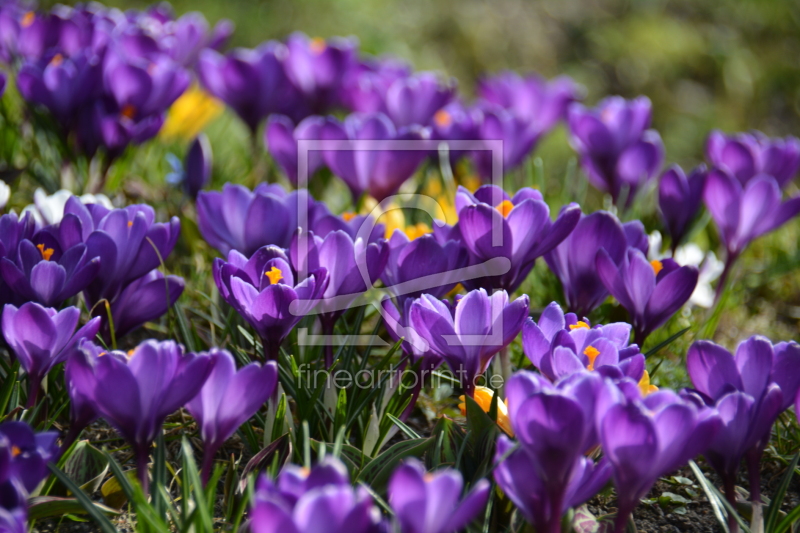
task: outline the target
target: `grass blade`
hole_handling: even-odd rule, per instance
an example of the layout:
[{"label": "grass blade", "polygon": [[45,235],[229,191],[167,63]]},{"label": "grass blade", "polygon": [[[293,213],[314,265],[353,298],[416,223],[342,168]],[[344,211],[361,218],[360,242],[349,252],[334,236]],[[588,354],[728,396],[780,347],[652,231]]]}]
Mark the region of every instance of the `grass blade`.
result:
[{"label": "grass blade", "polygon": [[53,464],[49,462],[48,466],[53,475],[72,493],[87,513],[96,523],[104,533],[117,533],[115,526],[84,492],[62,471]]}]

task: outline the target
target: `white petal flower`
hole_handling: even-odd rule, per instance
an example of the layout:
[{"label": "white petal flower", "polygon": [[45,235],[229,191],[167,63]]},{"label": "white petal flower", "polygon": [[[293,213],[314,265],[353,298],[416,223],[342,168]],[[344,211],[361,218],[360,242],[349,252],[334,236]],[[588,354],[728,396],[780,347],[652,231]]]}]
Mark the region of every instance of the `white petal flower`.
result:
[{"label": "white petal flower", "polygon": [[[724,263],[716,258],[715,254],[710,251],[706,253],[697,244],[689,243],[678,247],[675,254],[674,260],[681,266],[691,265],[697,267],[699,271],[698,282],[696,287],[687,304],[707,308],[713,307],[715,292],[711,285],[721,274],[724,268]],[[662,238],[660,233],[656,230],[647,237],[650,245],[648,256],[650,260],[667,258],[671,256],[671,252],[660,253]]]},{"label": "white petal flower", "polygon": [[[32,212],[37,221],[43,225],[47,225],[59,223],[63,217],[66,203],[73,194],[64,188],[51,195],[47,195],[43,189],[39,188],[34,192],[34,204],[27,206],[23,209],[23,213]],[[78,198],[83,204],[99,204],[110,209],[114,207],[108,197],[102,194],[85,194]]]}]

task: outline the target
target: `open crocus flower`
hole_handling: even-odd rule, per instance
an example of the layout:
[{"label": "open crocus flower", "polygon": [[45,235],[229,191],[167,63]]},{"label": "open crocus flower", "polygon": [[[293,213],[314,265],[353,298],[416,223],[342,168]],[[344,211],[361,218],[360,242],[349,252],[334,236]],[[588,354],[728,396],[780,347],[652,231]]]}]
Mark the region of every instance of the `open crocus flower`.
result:
[{"label": "open crocus flower", "polygon": [[234,250],[229,253],[227,262],[218,258],[214,260],[213,271],[214,279],[221,296],[256,330],[264,346],[265,357],[269,360],[277,360],[281,343],[299,321],[316,305],[328,286],[329,276],[325,267],[309,273],[307,277],[296,282],[288,258],[282,250],[274,246],[267,246],[257,250],[249,260],[245,256]]},{"label": "open crocus flower", "polygon": [[702,203],[702,195],[708,173],[707,169],[704,164],[696,167],[687,177],[679,165],[674,165],[661,175],[658,190],[658,196],[659,208],[672,240],[672,246],[673,254],[686,235]]},{"label": "open crocus flower", "polygon": [[[269,117],[264,136],[264,141],[270,154],[281,168],[291,183],[297,186],[298,182],[298,140],[319,140],[322,126],[325,122],[325,118],[318,116],[309,116],[296,125],[286,116],[276,114]],[[318,150],[308,151],[306,166],[307,170],[306,177],[310,179],[311,175],[323,164],[321,152]]]},{"label": "open crocus flower", "polygon": [[453,533],[464,530],[483,510],[489,495],[490,485],[486,479],[479,480],[468,494],[461,499],[463,480],[460,472],[451,468],[428,473],[421,462],[413,458],[407,460],[393,472],[388,489],[389,502],[400,525],[400,532],[405,533]]},{"label": "open crocus flower", "polygon": [[[154,270],[136,279],[125,288],[111,305],[111,311],[114,322],[114,336],[119,338],[151,321],[156,320],[168,312],[182,294],[185,286],[184,279],[178,276],[172,275],[165,276],[160,270]],[[110,324],[104,322],[102,332],[105,338],[110,340]],[[101,317],[105,316],[105,309],[98,309],[94,312]]]},{"label": "open crocus flower", "polygon": [[298,211],[306,207],[307,223],[311,225],[317,217],[329,214],[326,206],[320,202],[316,202],[305,189],[288,193],[279,185],[260,184],[252,192],[244,186],[226,183],[221,191],[203,191],[198,194],[197,203],[197,213],[198,225],[202,236],[210,245],[226,255],[233,249],[249,257],[258,249],[264,246],[273,245],[283,248],[289,248],[292,236],[298,227]]},{"label": "open crocus flower", "polygon": [[[4,259],[15,260],[17,255],[19,242],[23,240],[32,238],[37,228],[37,224],[34,216],[30,213],[23,215],[21,219],[13,212],[0,216],[0,258]],[[0,305],[13,302],[15,294],[11,289],[3,280],[0,274]]]},{"label": "open crocus flower", "polygon": [[417,72],[410,76],[396,80],[387,91],[385,105],[387,114],[394,124],[399,127],[404,127],[415,125],[428,126],[436,118],[436,113],[456,97],[456,83],[455,79],[444,80],[437,74],[433,72]]},{"label": "open crocus flower", "polygon": [[[489,413],[495,392],[491,388],[480,386],[476,386],[473,398],[475,401],[484,412]],[[497,415],[496,424],[509,436],[514,438],[514,432],[509,419],[508,414],[507,400],[497,402]],[[463,395],[459,397],[460,402],[458,406],[463,416],[466,416],[466,397]]]},{"label": "open crocus flower", "polygon": [[599,277],[596,266],[595,257],[599,249],[604,249],[615,262],[621,262],[628,246],[636,247],[646,254],[648,250],[648,243],[643,224],[637,220],[622,224],[613,214],[603,211],[599,211],[588,215],[582,215],[574,230],[561,244],[544,256],[549,267],[561,282],[568,308],[579,316],[586,316],[599,306],[608,297],[608,291]]},{"label": "open crocus flower", "polygon": [[605,463],[597,465],[584,455],[597,445],[597,436],[594,426],[594,415],[597,396],[602,387],[603,380],[597,373],[585,373],[574,375],[555,386],[540,375],[530,372],[518,372],[507,383],[508,408],[512,426],[519,443],[519,449],[512,452],[513,443],[502,435],[498,441],[495,456],[495,480],[539,533],[555,533],[561,530],[562,517],[568,508],[577,506],[594,496],[607,482],[611,471]]},{"label": "open crocus flower", "polygon": [[[402,184],[411,177],[427,154],[424,150],[392,150],[392,141],[422,140],[429,137],[429,131],[417,125],[397,128],[387,116],[382,113],[373,114],[350,114],[342,122],[329,116],[321,131],[323,140],[345,142],[350,149],[328,150],[323,151],[323,157],[327,165],[335,175],[342,179],[349,188],[355,205],[363,193],[367,193],[379,202],[391,195],[396,193]],[[366,149],[384,146],[384,149]]]},{"label": "open crocus flower", "polygon": [[16,355],[21,367],[25,370],[28,376],[29,388],[27,407],[33,406],[39,393],[41,381],[55,365],[65,361],[71,351],[81,340],[94,338],[100,328],[100,318],[94,318],[76,332],[75,330],[80,317],[80,310],[74,307],[69,307],[60,311],[43,307],[37,303],[29,302],[18,308],[8,304],[4,307],[2,317],[2,330],[6,342]]},{"label": "open crocus flower", "polygon": [[744,186],[752,179],[761,174],[773,176],[781,188],[785,188],[796,174],[800,165],[800,140],[792,136],[784,138],[770,138],[757,131],[727,135],[718,130],[713,130],[709,136],[706,146],[706,156],[713,166],[728,172]]},{"label": "open crocus flower", "polygon": [[277,479],[273,481],[262,475],[257,481],[249,515],[248,532],[253,533],[380,533],[386,530],[379,511],[366,489],[360,486],[355,488],[350,484],[346,467],[339,460],[327,457],[311,469],[288,465],[282,469]]},{"label": "open crocus flower", "polygon": [[710,341],[698,341],[691,346],[687,354],[687,370],[694,386],[706,403],[718,409],[722,422],[721,430],[705,455],[722,479],[726,494],[730,502],[735,505],[735,485],[741,460],[746,457],[751,481],[751,501],[760,502],[759,470],[761,457],[771,435],[771,428],[780,413],[793,404],[800,388],[800,345],[794,342],[783,342],[774,345],[765,337],[755,336],[740,343],[734,355]]},{"label": "open crocus flower", "polygon": [[[136,459],[139,479],[146,492],[148,484],[148,462],[150,447],[160,431],[165,418],[197,395],[213,367],[214,360],[207,356],[184,353],[183,347],[172,341],[157,342],[149,339],[127,354],[123,352],[100,352],[97,356],[88,352],[74,359],[73,379],[69,389],[71,395],[80,395],[94,404],[100,416],[117,429],[122,436],[132,445]],[[81,347],[87,352],[86,342]]]},{"label": "open crocus flower", "polygon": [[600,249],[597,253],[596,265],[599,276],[606,288],[629,313],[634,330],[634,339],[637,344],[642,345],[650,333],[662,325],[689,300],[697,284],[698,278],[698,269],[692,266],[680,266],[671,259],[649,262],[639,249],[629,248],[620,263],[616,264],[605,249]]},{"label": "open crocus flower", "polygon": [[[466,141],[478,139],[479,126],[482,120],[482,114],[480,110],[468,107],[459,101],[453,101],[440,109],[434,114],[431,124],[431,138],[443,141]],[[469,155],[469,151],[449,149],[449,159],[451,166],[455,165],[460,158]],[[437,155],[435,160],[439,161]]]},{"label": "open crocus flower", "polygon": [[456,198],[459,221],[458,225],[464,245],[470,250],[473,264],[484,262],[497,257],[507,258],[510,270],[499,276],[487,276],[465,282],[468,287],[481,287],[488,290],[501,289],[511,292],[517,289],[531,271],[537,258],[553,250],[573,231],[581,216],[578,204],[570,204],[561,210],[555,222],[551,222],[549,209],[540,192],[530,188],[520,189],[513,197],[509,197],[499,186],[486,185],[479,188],[474,195],[460,186]]},{"label": "open crocus flower", "polygon": [[522,331],[523,348],[526,356],[540,372],[554,382],[566,376],[585,370],[596,370],[605,376],[613,378],[625,376],[638,382],[644,377],[645,361],[636,344],[630,345],[631,325],[626,323],[615,323],[591,327],[587,319],[578,320],[576,315],[572,313],[564,314],[558,303],[554,302],[546,307],[537,324],[530,317],[525,321]]},{"label": "open crocus flower", "polygon": [[89,258],[86,245],[78,243],[63,251],[55,238],[48,233],[41,232],[34,237],[34,242],[26,239],[21,241],[17,249],[17,256],[13,261],[7,257],[0,260],[0,273],[8,286],[17,296],[16,300],[37,302],[46,307],[57,307],[86,288],[94,279],[101,267],[99,258]]},{"label": "open crocus flower", "polygon": [[200,427],[200,435],[204,445],[204,452],[202,474],[203,481],[207,482],[212,471],[214,456],[222,444],[233,435],[238,428],[257,412],[260,407],[270,398],[276,389],[278,374],[277,365],[272,361],[266,363],[263,367],[254,362],[237,371],[234,359],[230,353],[224,350],[212,349],[208,354],[214,361],[212,370],[197,396],[186,404],[186,408]]},{"label": "open crocus flower", "polygon": [[47,463],[58,459],[58,448],[57,443],[58,433],[54,431],[35,433],[31,427],[25,422],[6,422],[0,426],[0,442],[5,441],[11,452],[10,462],[4,465],[7,470],[9,476],[17,479],[28,493],[32,492],[49,474]]},{"label": "open crocus flower", "polygon": [[572,104],[569,109],[568,118],[571,142],[580,157],[581,163],[592,185],[611,195],[615,205],[624,200],[624,209],[631,205],[639,189],[657,174],[664,160],[664,148],[659,134],[654,130],[649,130],[651,118],[651,104],[649,98],[641,97],[629,101],[617,96],[605,98],[595,109],[588,109],[580,104]]},{"label": "open crocus flower", "polygon": [[484,289],[477,289],[470,292],[458,301],[452,310],[444,303],[427,293],[414,302],[410,310],[410,322],[419,337],[427,343],[431,350],[443,357],[463,387],[465,394],[474,396],[477,378],[485,371],[494,356],[509,344],[519,334],[524,320],[528,315],[529,298],[525,294],[511,302],[506,291],[498,291],[490,296]]},{"label": "open crocus flower", "polygon": [[613,384],[607,382],[603,395],[602,404],[597,411],[597,427],[605,458],[612,464],[614,484],[617,492],[617,512],[614,532],[621,533],[625,531],[630,514],[659,478],[676,470],[698,455],[705,452],[720,428],[720,420],[715,409],[699,407],[692,401],[681,397],[671,391],[659,391],[641,399],[626,398]]}]

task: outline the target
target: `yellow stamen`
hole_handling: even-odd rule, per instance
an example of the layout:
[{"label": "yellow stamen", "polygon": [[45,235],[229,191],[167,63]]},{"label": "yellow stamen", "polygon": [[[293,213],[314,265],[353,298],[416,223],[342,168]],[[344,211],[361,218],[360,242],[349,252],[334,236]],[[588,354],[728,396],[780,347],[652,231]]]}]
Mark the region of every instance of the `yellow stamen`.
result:
[{"label": "yellow stamen", "polygon": [[431,233],[431,228],[426,224],[421,222],[414,225],[408,226],[403,230],[406,235],[410,240],[414,240],[426,234]]},{"label": "yellow stamen", "polygon": [[135,355],[136,349],[132,349],[127,351],[127,356],[128,358],[132,358]]},{"label": "yellow stamen", "polygon": [[450,113],[443,109],[441,109],[435,113],[434,117],[434,121],[436,125],[442,128],[445,128],[451,125],[453,121]]},{"label": "yellow stamen", "polygon": [[22,452],[20,448],[16,446],[12,446],[11,451],[11,453],[12,457],[16,457],[20,455]]},{"label": "yellow stamen", "polygon": [[320,37],[316,37],[310,40],[309,49],[315,54],[320,54],[324,52],[327,46],[326,40]]},{"label": "yellow stamen", "polygon": [[641,379],[638,384],[643,398],[654,392],[658,391],[658,387],[650,383],[649,373],[645,370]]},{"label": "yellow stamen", "polygon": [[98,353],[98,357],[102,357],[103,356],[108,354],[106,353],[108,352],[104,351],[99,354]]},{"label": "yellow stamen", "polygon": [[570,331],[571,330],[579,329],[581,328],[590,329],[590,327],[586,322],[582,321],[578,321],[577,323],[569,326]]},{"label": "yellow stamen", "polygon": [[589,360],[589,364],[587,366],[587,370],[594,371],[594,364],[596,359],[600,354],[599,350],[598,350],[592,346],[588,346],[583,353],[587,356]]},{"label": "yellow stamen", "polygon": [[34,21],[36,16],[34,12],[30,11],[26,13],[25,14],[21,20],[21,24],[22,28],[26,28],[33,24]]},{"label": "yellow stamen", "polygon": [[59,53],[57,53],[51,60],[49,64],[52,66],[57,67],[61,65],[63,63],[64,59],[63,55]]},{"label": "yellow stamen", "polygon": [[347,211],[349,212],[343,212],[342,217],[345,222],[349,222],[357,216],[355,212]]},{"label": "yellow stamen", "polygon": [[265,271],[265,276],[269,278],[271,285],[277,284],[283,277],[281,270],[277,267],[273,265],[269,271]]},{"label": "yellow stamen", "polygon": [[507,217],[514,207],[514,205],[510,200],[505,200],[495,207],[501,214],[504,218]]},{"label": "yellow stamen", "polygon": [[133,105],[129,104],[126,104],[122,109],[120,113],[123,117],[130,119],[134,118],[136,114],[136,109]]},{"label": "yellow stamen", "polygon": [[[513,437],[514,433],[508,415],[507,403],[502,401],[498,401],[497,406],[497,424],[508,436]],[[477,386],[473,398],[475,401],[487,414],[490,410],[494,392],[487,387]],[[458,406],[462,414],[466,416],[466,403],[465,396],[461,395],[458,399],[462,402]]]},{"label": "yellow stamen", "polygon": [[656,275],[657,276],[663,268],[663,265],[661,261],[657,260],[652,260],[650,263]]},{"label": "yellow stamen", "polygon": [[40,252],[43,259],[47,261],[49,261],[53,255],[54,251],[52,248],[45,248],[45,244],[40,244],[36,245],[36,247]]},{"label": "yellow stamen", "polygon": [[132,227],[133,225],[133,221],[128,221],[127,225],[128,227]]}]

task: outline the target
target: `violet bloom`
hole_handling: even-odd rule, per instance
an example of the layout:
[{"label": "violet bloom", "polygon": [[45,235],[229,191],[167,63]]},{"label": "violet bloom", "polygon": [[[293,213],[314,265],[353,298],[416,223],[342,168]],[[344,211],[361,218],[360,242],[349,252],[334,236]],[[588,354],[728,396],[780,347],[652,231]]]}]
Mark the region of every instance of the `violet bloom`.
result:
[{"label": "violet bloom", "polygon": [[506,291],[498,291],[490,296],[484,289],[477,289],[470,292],[459,300],[452,310],[445,304],[427,293],[414,302],[410,310],[410,324],[435,353],[439,354],[448,364],[461,383],[466,395],[473,396],[477,378],[486,370],[494,355],[510,344],[519,333],[528,314],[529,297],[525,294],[511,302]]},{"label": "violet bloom", "polygon": [[184,173],[182,181],[184,190],[189,197],[196,198],[199,192],[209,184],[211,177],[213,161],[213,156],[210,142],[208,138],[205,134],[200,134],[191,144],[186,156]]},{"label": "violet bloom", "polygon": [[745,187],[750,180],[762,174],[773,176],[783,190],[790,182],[800,167],[800,140],[792,136],[784,138],[770,138],[757,131],[727,135],[718,130],[713,130],[709,136],[706,146],[706,156],[713,166],[726,171],[738,180]]},{"label": "violet bloom", "polygon": [[[581,216],[580,210],[576,203],[563,207],[555,221],[551,223],[549,208],[539,191],[529,188],[520,189],[513,197],[509,197],[500,187],[485,184],[473,194],[459,186],[455,201],[459,219],[459,227],[463,243],[470,251],[472,264],[482,263],[501,256],[508,260],[508,271],[502,275],[486,276],[465,282],[468,288],[481,287],[490,290],[499,288],[511,292],[515,291],[527,277],[534,265],[536,259],[554,249],[573,231]],[[502,228],[501,241],[495,244],[496,227]]]},{"label": "violet bloom", "polygon": [[234,359],[230,353],[224,350],[212,349],[208,354],[214,361],[212,370],[197,396],[186,404],[186,408],[197,421],[200,428],[200,435],[204,445],[204,452],[202,474],[204,483],[208,481],[213,465],[215,454],[225,441],[231,437],[238,428],[256,413],[275,391],[278,379],[277,365],[272,360],[262,367],[257,363],[252,363],[237,371]]},{"label": "violet bloom", "polygon": [[427,474],[423,464],[419,460],[412,458],[407,460],[393,472],[388,488],[389,503],[400,525],[400,532],[405,533],[453,533],[464,530],[483,510],[489,497],[490,485],[486,479],[480,479],[472,488],[470,492],[461,499],[463,480],[460,472],[453,469],[444,469]]},{"label": "violet bloom", "polygon": [[[479,129],[483,116],[480,110],[473,108],[469,108],[459,101],[454,101],[438,110],[433,116],[431,138],[443,141],[470,141],[478,139]],[[469,155],[469,151],[449,149],[449,160],[452,167],[460,158]]]},{"label": "violet bloom", "polygon": [[311,226],[316,218],[330,214],[324,204],[313,199],[306,190],[295,191],[288,193],[279,185],[260,184],[252,192],[244,186],[226,183],[221,191],[203,191],[198,194],[197,203],[197,218],[201,235],[210,245],[226,255],[233,249],[249,257],[259,248],[271,244],[285,249],[290,245],[292,236],[298,227],[298,211],[306,206],[307,223]]},{"label": "violet bloom", "polygon": [[634,330],[634,339],[641,347],[650,333],[662,325],[689,300],[697,284],[699,272],[695,266],[679,266],[672,258],[648,262],[645,255],[638,249],[630,247],[619,264],[615,263],[606,250],[601,248],[597,253],[596,265],[599,276],[608,291],[629,313]]},{"label": "violet bloom", "polygon": [[[298,183],[298,140],[319,140],[321,136],[321,129],[326,120],[319,116],[310,116],[300,122],[297,126],[285,115],[271,115],[268,121],[264,136],[264,141],[270,154],[286,175],[289,180],[296,187]],[[305,177],[310,179],[311,175],[323,164],[321,150],[308,151],[306,163],[307,172]]]},{"label": "violet bloom", "polygon": [[630,345],[631,324],[619,322],[591,327],[587,319],[579,320],[574,313],[564,314],[558,303],[554,302],[546,307],[537,323],[530,318],[525,321],[522,331],[522,343],[525,355],[542,374],[553,382],[572,374],[586,370],[596,370],[602,375],[612,378],[626,376],[638,382],[642,379],[645,368],[644,358],[636,344]]},{"label": "violet bloom", "polygon": [[559,245],[544,256],[549,267],[559,279],[562,285],[568,308],[579,316],[586,316],[599,306],[608,297],[608,292],[598,275],[595,263],[596,254],[599,249],[604,249],[615,262],[621,262],[628,246],[638,247],[644,254],[649,250],[644,226],[638,221],[633,221],[623,224],[613,215],[602,210],[588,215],[583,215],[570,235]]},{"label": "violet bloom", "polygon": [[16,300],[37,302],[46,307],[56,307],[85,289],[94,279],[102,266],[98,257],[90,258],[86,245],[79,243],[72,246],[63,251],[57,240],[48,233],[41,232],[34,237],[38,244],[26,239],[19,243],[14,260],[7,258],[0,259],[0,273],[8,286],[17,296]]},{"label": "violet bloom", "polygon": [[[17,253],[19,242],[25,239],[31,239],[35,232],[37,224],[35,218],[32,213],[27,213],[20,219],[16,213],[13,212],[0,216],[0,259],[4,259],[15,260]],[[14,292],[4,282],[2,276],[0,276],[0,305],[4,305],[13,301],[14,297]]]},{"label": "violet bloom", "polygon": [[606,464],[595,465],[585,456],[598,442],[594,419],[596,401],[603,384],[602,378],[596,373],[580,373],[562,381],[556,386],[540,375],[530,372],[518,372],[507,382],[507,400],[510,420],[520,448],[500,463],[500,459],[514,446],[503,436],[499,439],[495,459],[499,463],[495,470],[495,480],[540,533],[554,533],[560,531],[562,518],[567,509],[578,505],[594,496],[607,482],[610,472]]},{"label": "violet bloom", "polygon": [[601,190],[610,193],[615,204],[624,199],[623,209],[630,207],[639,189],[657,174],[664,160],[664,149],[659,133],[649,129],[651,118],[651,103],[647,97],[639,97],[633,100],[626,100],[620,97],[608,97],[592,110],[580,104],[569,106],[568,123],[573,146],[580,156],[581,163],[592,185]]},{"label": "violet bloom", "polygon": [[429,126],[438,111],[454,99],[456,92],[456,83],[455,79],[444,80],[437,74],[433,72],[417,72],[410,76],[396,80],[387,91],[385,105],[387,114],[394,124],[399,127],[405,127],[414,125]]},{"label": "violet bloom", "polygon": [[661,214],[671,237],[671,244],[673,255],[686,235],[701,205],[708,170],[705,165],[697,166],[687,177],[680,166],[673,165],[661,175],[658,190],[658,201]]},{"label": "violet bloom", "polygon": [[676,470],[698,455],[705,452],[720,428],[720,420],[715,409],[699,407],[692,401],[681,397],[671,391],[658,391],[642,399],[626,398],[615,385],[608,383],[603,393],[608,396],[603,400],[606,405],[597,408],[597,427],[603,452],[613,469],[613,478],[618,500],[614,532],[622,533],[625,529],[630,514],[659,478]]},{"label": "violet bloom", "polygon": [[168,49],[170,57],[181,65],[187,67],[195,65],[202,50],[208,48],[218,50],[222,48],[232,35],[233,29],[233,23],[225,18],[219,21],[211,30],[207,21],[203,15],[197,12],[188,12],[176,20],[166,23],[171,29],[171,33],[160,40],[162,44],[168,43]]},{"label": "violet bloom", "polygon": [[327,40],[320,38],[309,39],[304,33],[296,32],[287,38],[286,47],[288,52],[283,62],[285,72],[292,84],[302,96],[308,114],[320,114],[328,112],[339,103],[340,88],[344,77],[355,65],[358,43],[356,39],[336,37]]},{"label": "violet bloom", "polygon": [[[388,196],[395,194],[402,184],[411,177],[427,154],[422,150],[393,150],[392,141],[422,140],[428,138],[429,134],[428,130],[415,126],[396,128],[389,118],[380,112],[375,114],[351,114],[342,122],[330,116],[321,130],[323,140],[346,142],[350,150],[323,150],[323,157],[327,165],[335,175],[342,179],[350,189],[355,204],[363,193],[367,193],[379,202]],[[373,148],[385,146],[385,149],[368,150],[367,147]],[[382,143],[376,141],[388,141]]]},{"label": "violet bloom", "polygon": [[291,464],[284,467],[274,482],[263,475],[256,482],[255,492],[249,515],[248,532],[253,533],[381,533],[386,530],[379,511],[366,489],[360,486],[355,488],[350,484],[346,467],[337,459],[327,457],[311,469],[301,468]]},{"label": "violet bloom", "polygon": [[6,466],[9,477],[14,478],[19,481],[26,492],[30,493],[49,475],[48,462],[57,460],[59,451],[57,444],[58,433],[54,431],[35,433],[27,423],[11,421],[0,425],[0,442],[5,439],[11,451],[10,461]]},{"label": "violet bloom", "polygon": [[[185,286],[183,278],[173,275],[164,276],[161,271],[155,269],[130,283],[111,304],[111,311],[114,322],[114,337],[119,338],[151,321],[156,320],[168,312],[182,294]],[[102,332],[106,340],[110,339],[110,325],[104,320]],[[104,317],[106,312],[103,308],[95,311],[97,316]]]},{"label": "violet bloom", "polygon": [[8,304],[4,307],[2,318],[2,330],[6,342],[13,351],[28,376],[29,386],[27,408],[33,407],[39,393],[41,382],[54,366],[65,361],[70,352],[81,340],[94,338],[100,328],[100,318],[94,318],[76,332],[75,330],[80,317],[80,311],[75,307],[69,307],[60,311],[43,307],[37,303],[29,302],[18,308]]},{"label": "violet bloom", "polygon": [[200,81],[211,94],[223,101],[236,112],[249,128],[253,136],[264,118],[271,113],[284,113],[295,119],[303,118],[303,114],[299,109],[299,95],[289,81],[284,71],[283,63],[287,54],[286,46],[270,40],[255,49],[238,48],[224,55],[212,50],[203,50],[198,61],[197,70]]},{"label": "violet bloom", "polygon": [[172,341],[158,342],[148,339],[127,355],[122,352],[110,352],[102,354],[91,361],[80,358],[75,359],[76,364],[85,366],[80,372],[81,379],[74,381],[69,389],[72,394],[79,393],[94,403],[101,417],[114,426],[131,445],[135,454],[139,479],[146,493],[148,484],[148,458],[151,445],[160,431],[165,418],[197,395],[213,367],[214,362],[210,357],[184,353],[183,347]]},{"label": "violet bloom", "polygon": [[64,368],[64,378],[70,399],[70,425],[69,430],[62,442],[61,451],[66,451],[89,424],[99,417],[99,413],[90,393],[90,384],[95,382],[93,370],[98,357],[108,352],[102,347],[97,345],[90,339],[85,339],[80,341],[68,356]]},{"label": "violet bloom", "polygon": [[355,112],[365,113],[386,112],[386,95],[393,84],[397,81],[410,77],[412,73],[411,67],[406,63],[398,59],[384,57],[363,59],[350,69],[343,81],[340,96],[341,102],[349,109]]},{"label": "violet bloom", "polygon": [[296,282],[288,258],[281,249],[274,246],[266,246],[257,250],[249,260],[245,256],[234,250],[229,253],[227,262],[218,258],[214,260],[213,271],[214,279],[221,296],[229,304],[254,328],[261,339],[264,347],[264,355],[267,360],[277,360],[281,343],[299,321],[312,310],[327,289],[329,278],[328,272],[324,267],[310,272],[307,277]]},{"label": "violet bloom", "polygon": [[767,338],[754,336],[739,344],[734,355],[710,341],[698,341],[691,346],[687,354],[687,370],[694,386],[706,403],[718,409],[722,422],[721,430],[705,455],[722,479],[727,498],[735,504],[734,486],[742,459],[746,457],[750,478],[751,501],[760,501],[760,486],[759,473],[761,457],[771,435],[771,428],[780,413],[793,404],[800,385],[800,346],[795,342],[784,342],[773,345]]}]

